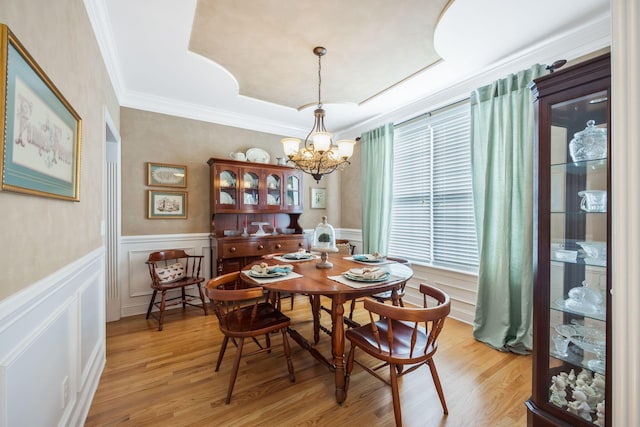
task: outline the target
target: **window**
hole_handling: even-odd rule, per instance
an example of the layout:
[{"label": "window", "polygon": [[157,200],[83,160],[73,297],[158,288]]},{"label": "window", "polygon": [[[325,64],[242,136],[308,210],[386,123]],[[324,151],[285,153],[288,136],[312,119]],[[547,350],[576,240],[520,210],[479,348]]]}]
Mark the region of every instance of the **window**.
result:
[{"label": "window", "polygon": [[403,257],[419,263],[469,272],[477,272],[478,262],[471,175],[470,130],[470,119],[469,102],[459,105],[438,113],[419,117],[396,126],[394,130],[394,171],[392,221],[389,254]]}]

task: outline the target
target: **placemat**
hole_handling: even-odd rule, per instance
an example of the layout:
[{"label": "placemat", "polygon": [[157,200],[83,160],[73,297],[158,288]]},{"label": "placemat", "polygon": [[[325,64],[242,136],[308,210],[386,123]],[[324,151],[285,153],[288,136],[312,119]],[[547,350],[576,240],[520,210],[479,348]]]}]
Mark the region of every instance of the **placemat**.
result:
[{"label": "placemat", "polygon": [[294,272],[289,272],[287,275],[268,278],[261,278],[250,276],[247,271],[242,271],[242,273],[256,282],[260,284],[268,284],[280,281],[288,280],[303,277],[302,275]]},{"label": "placemat", "polygon": [[387,260],[373,263],[373,262],[360,261],[353,258],[353,256],[348,256],[350,257],[344,257],[344,259],[349,260],[353,262],[370,266],[376,266],[396,263],[396,261],[391,260]]},{"label": "placemat", "polygon": [[401,278],[397,276],[391,275],[384,281],[378,282],[362,282],[350,280],[340,274],[339,276],[328,276],[328,278],[332,280],[353,288],[364,288],[376,285],[380,285],[381,283],[385,283],[397,280]]}]

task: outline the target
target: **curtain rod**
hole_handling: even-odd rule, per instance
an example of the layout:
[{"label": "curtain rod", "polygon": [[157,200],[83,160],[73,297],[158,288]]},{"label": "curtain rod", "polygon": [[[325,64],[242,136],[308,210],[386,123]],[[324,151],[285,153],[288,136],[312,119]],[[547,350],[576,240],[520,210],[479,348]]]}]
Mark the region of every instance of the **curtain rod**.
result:
[{"label": "curtain rod", "polygon": [[442,107],[420,114],[419,115],[402,121],[394,124],[394,126],[404,125],[404,124],[420,119],[424,117],[431,117],[432,115],[441,113],[448,110],[456,107],[464,103],[469,101],[470,97],[466,97],[462,99]]}]

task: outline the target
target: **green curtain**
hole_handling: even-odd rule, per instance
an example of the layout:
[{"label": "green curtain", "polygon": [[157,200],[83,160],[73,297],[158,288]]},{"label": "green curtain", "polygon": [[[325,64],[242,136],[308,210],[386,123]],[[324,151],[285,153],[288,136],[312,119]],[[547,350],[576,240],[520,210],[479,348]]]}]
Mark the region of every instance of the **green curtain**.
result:
[{"label": "green curtain", "polygon": [[391,224],[393,169],[393,137],[394,127],[391,123],[361,134],[361,161],[362,177],[361,181],[362,197],[362,218],[363,252],[368,253],[378,252],[385,255],[388,249]]},{"label": "green curtain", "polygon": [[533,212],[534,114],[532,100],[528,85],[534,79],[546,73],[544,64],[535,66],[476,90],[471,95],[471,138],[473,191],[479,254],[479,272],[476,308],[473,332],[475,338],[497,349],[525,354],[532,350],[533,245]]}]

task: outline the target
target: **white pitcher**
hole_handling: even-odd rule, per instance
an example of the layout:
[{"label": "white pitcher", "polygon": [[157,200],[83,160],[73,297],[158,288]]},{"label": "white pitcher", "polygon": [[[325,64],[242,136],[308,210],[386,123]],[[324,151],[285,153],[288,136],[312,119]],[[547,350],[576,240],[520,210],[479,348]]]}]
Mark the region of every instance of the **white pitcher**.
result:
[{"label": "white pitcher", "polygon": [[247,160],[246,159],[245,153],[241,152],[231,152],[230,154],[229,152],[229,157],[234,160],[243,161]]}]

